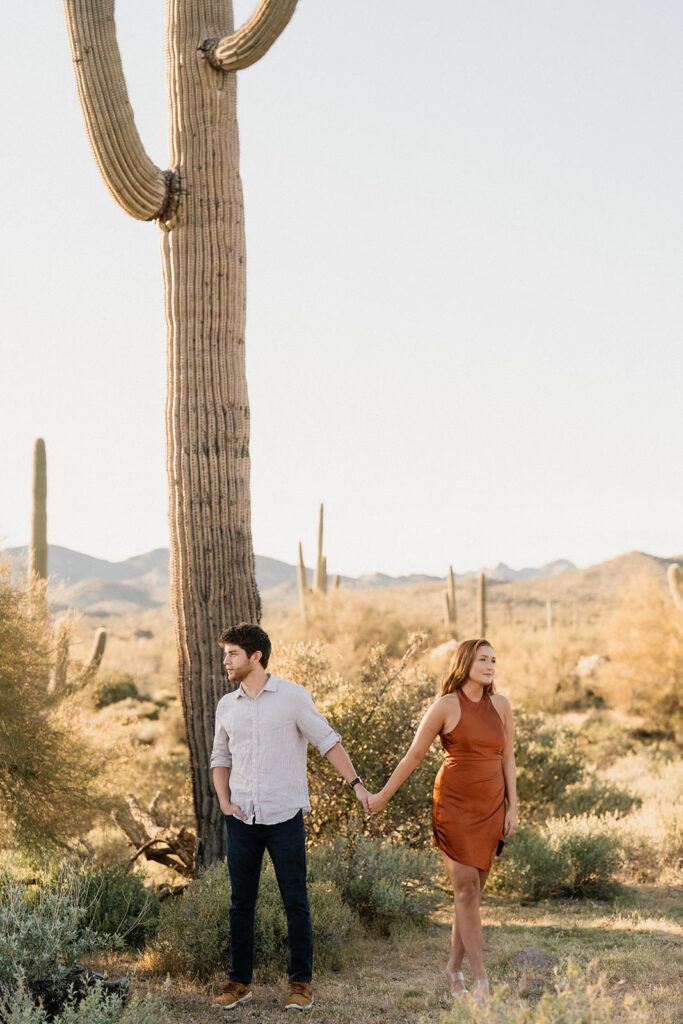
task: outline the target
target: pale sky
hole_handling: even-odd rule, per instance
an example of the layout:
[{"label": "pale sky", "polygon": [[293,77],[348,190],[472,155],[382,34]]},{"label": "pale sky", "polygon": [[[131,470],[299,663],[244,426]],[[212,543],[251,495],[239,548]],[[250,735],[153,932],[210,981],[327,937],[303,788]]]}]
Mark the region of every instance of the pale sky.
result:
[{"label": "pale sky", "polygon": [[[502,560],[517,568],[564,556],[584,566],[635,548],[664,556],[683,553],[683,473],[681,469],[683,182],[683,5],[677,0],[424,0],[301,0],[292,21],[269,55],[237,78],[248,266],[247,360],[252,419],[252,506],[255,552],[293,562],[301,539],[309,562],[313,557],[318,503],[325,501],[330,572],[461,572]],[[115,560],[168,544],[164,444],[165,345],[158,228],[129,219],[106,191],[90,151],[76,95],[60,3],[2,4],[0,90],[3,155],[3,248],[0,401],[0,538],[9,546],[26,543],[29,534],[31,454],[35,436],[47,440],[49,541]],[[162,0],[118,0],[117,19],[129,91],[143,140],[154,161],[167,167]],[[239,0],[237,21],[251,14],[257,0]]]}]

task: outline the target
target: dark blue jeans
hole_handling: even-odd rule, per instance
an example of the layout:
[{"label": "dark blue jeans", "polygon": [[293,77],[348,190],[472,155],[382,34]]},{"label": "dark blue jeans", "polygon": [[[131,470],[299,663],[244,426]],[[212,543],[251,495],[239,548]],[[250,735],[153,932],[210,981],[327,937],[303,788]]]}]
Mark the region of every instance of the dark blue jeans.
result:
[{"label": "dark blue jeans", "polygon": [[268,851],[273,864],[287,919],[289,956],[288,971],[290,981],[312,982],[313,939],[306,878],[305,832],[302,811],[292,818],[276,825],[247,824],[232,816],[226,816],[227,857],[232,893],[230,916],[230,949],[231,957],[230,980],[247,984],[251,982],[253,969],[255,908],[264,851]]}]

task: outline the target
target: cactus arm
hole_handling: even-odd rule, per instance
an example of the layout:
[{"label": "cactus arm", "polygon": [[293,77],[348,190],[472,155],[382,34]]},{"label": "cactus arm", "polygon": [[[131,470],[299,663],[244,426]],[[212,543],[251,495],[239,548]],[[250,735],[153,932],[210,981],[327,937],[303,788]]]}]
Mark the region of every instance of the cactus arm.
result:
[{"label": "cactus arm", "polygon": [[146,154],[134,121],[133,111],[128,97],[116,34],[114,15],[114,0],[64,0],[66,21],[79,98],[92,150],[105,183],[115,199],[126,212],[136,219],[147,221],[163,216],[169,204],[173,188],[172,175],[159,169]]},{"label": "cactus arm", "polygon": [[219,40],[213,39],[205,40],[200,47],[214,68],[224,71],[236,71],[247,67],[258,61],[270,48],[282,32],[293,15],[298,0],[261,0],[254,14],[236,31]]},{"label": "cactus arm", "polygon": [[675,604],[679,611],[683,612],[683,572],[677,563],[673,563],[668,566],[667,577],[672,597]]}]

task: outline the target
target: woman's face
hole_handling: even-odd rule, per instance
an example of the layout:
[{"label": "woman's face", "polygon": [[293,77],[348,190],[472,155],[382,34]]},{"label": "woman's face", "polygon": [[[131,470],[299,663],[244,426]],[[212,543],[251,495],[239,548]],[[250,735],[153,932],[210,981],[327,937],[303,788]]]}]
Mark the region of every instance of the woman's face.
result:
[{"label": "woman's face", "polygon": [[494,651],[489,645],[483,645],[477,651],[469,673],[469,679],[483,687],[493,682],[495,671],[495,664],[496,660]]}]

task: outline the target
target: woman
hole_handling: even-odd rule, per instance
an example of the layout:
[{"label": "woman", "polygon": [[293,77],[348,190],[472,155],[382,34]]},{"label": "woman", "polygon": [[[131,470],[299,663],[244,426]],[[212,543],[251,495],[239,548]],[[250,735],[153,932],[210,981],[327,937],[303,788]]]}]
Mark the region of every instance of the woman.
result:
[{"label": "woman", "polygon": [[439,848],[454,890],[454,913],[450,954],[446,970],[452,995],[457,997],[466,992],[461,962],[467,954],[474,981],[474,998],[488,994],[488,981],[482,958],[482,932],[480,914],[480,895],[494,858],[517,827],[517,811],[512,712],[507,698],[494,692],[495,656],[491,643],[484,639],[461,641],[454,654],[438,698],[421,721],[412,744],[381,791],[370,798],[370,813],[382,812],[393,795],[423,759],[437,734],[440,738],[445,758],[434,785],[433,814],[434,844]]}]

